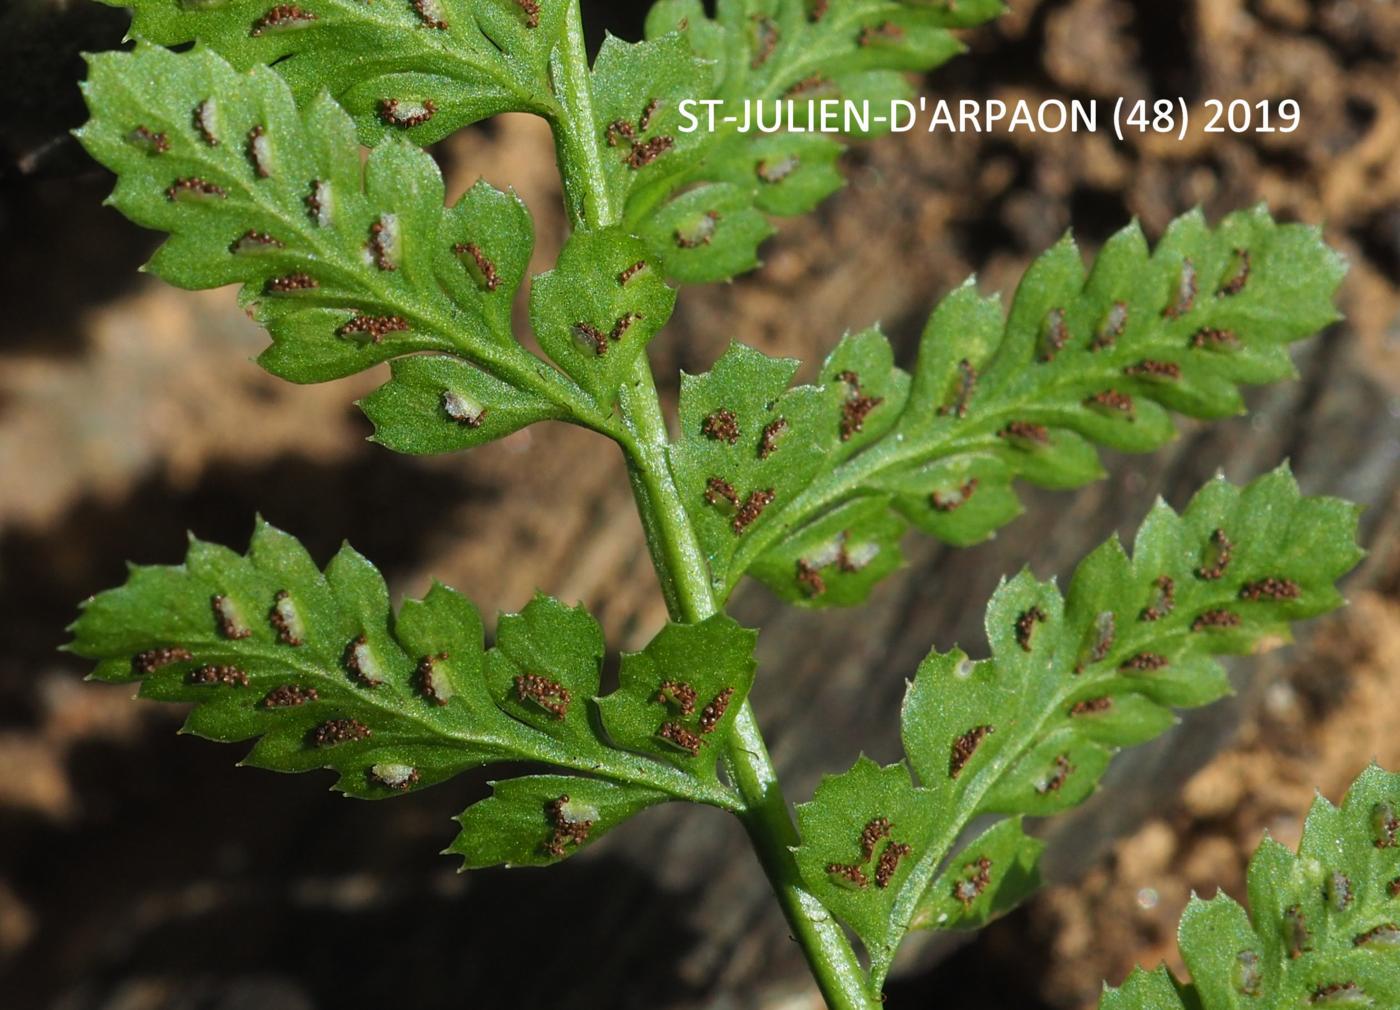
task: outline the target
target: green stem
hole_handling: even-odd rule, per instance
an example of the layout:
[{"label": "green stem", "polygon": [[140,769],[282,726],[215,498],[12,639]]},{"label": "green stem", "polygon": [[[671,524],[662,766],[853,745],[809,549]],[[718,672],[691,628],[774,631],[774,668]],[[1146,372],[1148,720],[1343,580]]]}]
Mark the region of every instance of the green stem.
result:
[{"label": "green stem", "polygon": [[[726,765],[745,806],[740,816],[786,918],[830,1010],[878,1010],[881,1001],[867,991],[866,976],[843,929],[817,899],[804,888],[791,849],[800,841],[751,705],[747,701],[739,710],[727,748]],[[669,437],[648,358],[642,355],[618,399],[627,436],[618,440],[626,453],[630,480],[652,557],[672,619],[692,623],[706,619],[719,611],[708,576],[709,566],[670,473],[667,457]],[[578,2],[573,0],[566,16],[564,41],[556,53],[553,68],[557,95],[564,112],[554,123],[566,204],[575,226],[599,228],[616,224],[621,217],[607,189],[592,107],[591,83]]]},{"label": "green stem", "polygon": [[[800,841],[752,706],[746,701],[738,712],[726,751],[726,767],[746,807],[740,816],[794,937],[801,947],[830,1010],[873,1010],[881,1004],[866,991],[866,976],[842,928],[803,884],[791,851]],[[718,611],[707,574],[708,565],[665,462],[667,434],[649,363],[642,356],[622,399],[623,416],[632,436],[627,448],[629,471],[651,551],[673,620],[699,622]]]},{"label": "green stem", "polygon": [[655,566],[673,618],[690,622],[702,621],[718,611],[708,580],[699,574],[708,571],[708,562],[685,512],[667,462],[668,432],[648,359],[643,355],[637,359],[633,374],[619,396],[623,420],[633,440],[624,446],[635,494]]},{"label": "green stem", "polygon": [[573,227],[600,227],[615,223],[619,217],[612,205],[604,167],[602,150],[597,140],[589,63],[578,0],[572,0],[566,13],[564,38],[551,59],[551,72],[562,113],[553,121],[565,202]]}]

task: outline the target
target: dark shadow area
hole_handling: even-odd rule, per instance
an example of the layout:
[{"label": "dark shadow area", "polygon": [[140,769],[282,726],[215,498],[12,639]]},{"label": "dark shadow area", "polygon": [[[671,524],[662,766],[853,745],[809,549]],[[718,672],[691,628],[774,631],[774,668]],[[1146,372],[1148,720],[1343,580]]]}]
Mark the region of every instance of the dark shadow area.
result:
[{"label": "dark shadow area", "polygon": [[1040,992],[1040,981],[1045,967],[1047,946],[1027,942],[1032,925],[1025,911],[1018,911],[981,931],[972,942],[963,945],[933,968],[893,979],[885,987],[886,1004],[892,1007],[917,1007],[935,1005],[940,1010],[1052,1010],[1053,1005],[1044,1001]]},{"label": "dark shadow area", "polygon": [[93,3],[56,4],[35,0],[14,0],[0,16],[0,93],[5,96],[0,122],[0,246],[9,251],[0,278],[0,304],[6,305],[6,325],[0,332],[0,350],[14,348],[30,353],[73,355],[83,349],[78,320],[83,310],[117,296],[140,280],[135,270],[156,246],[155,236],[125,222],[116,212],[100,205],[112,186],[111,176],[93,164],[69,133],[87,117],[77,82],[86,75],[81,53],[120,47],[130,17],[125,11]]},{"label": "dark shadow area", "polygon": [[[254,1005],[266,1010],[306,1006],[443,1008],[473,1006],[653,1008],[693,995],[676,970],[695,940],[674,910],[688,895],[664,892],[637,866],[604,855],[542,871],[490,871],[458,876],[454,860],[437,854],[453,838],[452,816],[486,793],[484,771],[431,791],[381,804],[351,801],[323,790],[330,775],[280,776],[233,767],[234,748],[174,736],[163,713],[161,729],[134,746],[84,745],[70,756],[70,771],[86,806],[80,823],[57,826],[0,816],[0,852],[25,896],[52,908],[51,924],[0,978],[6,1009],[111,1007],[133,985],[170,990],[159,1006],[225,1006],[254,980],[277,981]],[[643,966],[617,956],[613,933],[645,928],[658,955]],[[565,977],[573,980],[566,1000],[556,988]],[[183,799],[169,804],[170,788]],[[159,785],[149,774],[162,768]]]},{"label": "dark shadow area", "polygon": [[388,577],[423,560],[427,538],[440,531],[448,514],[466,502],[490,502],[498,492],[474,484],[463,471],[434,471],[387,452],[366,452],[342,464],[318,463],[288,456],[262,466],[209,466],[194,487],[177,489],[160,477],[149,477],[118,503],[87,500],[41,531],[9,530],[0,539],[0,634],[12,662],[0,667],[7,677],[0,681],[0,724],[26,721],[22,713],[33,703],[32,682],[18,673],[60,663],[55,651],[66,639],[65,626],[75,617],[77,600],[124,581],[126,562],[175,564],[184,557],[186,529],[207,540],[242,548],[248,541],[256,514],[299,537],[319,563],[325,563],[345,539],[376,562]]},{"label": "dark shadow area", "polygon": [[1148,75],[1154,98],[1185,97],[1189,102],[1200,98],[1196,93],[1201,78],[1196,64],[1193,43],[1196,30],[1193,6],[1188,4],[1139,3],[1135,5],[1134,31],[1139,57]]},{"label": "dark shadow area", "polygon": [[[86,155],[79,149],[75,174],[48,178],[18,175],[0,176],[0,245],[9,250],[24,249],[24,255],[7,255],[0,277],[0,300],[7,308],[7,324],[0,332],[0,350],[55,356],[76,356],[85,348],[81,324],[83,313],[132,289],[142,280],[138,270],[158,245],[159,237],[127,222],[115,210],[101,205],[113,186],[112,176],[86,162]],[[65,137],[57,143],[76,148],[76,141]]]},{"label": "dark shadow area", "polygon": [[642,38],[646,14],[652,4],[647,0],[620,0],[616,2],[604,2],[600,0],[584,0],[581,7],[590,50],[595,50],[601,44],[606,32],[625,40],[632,41]]}]

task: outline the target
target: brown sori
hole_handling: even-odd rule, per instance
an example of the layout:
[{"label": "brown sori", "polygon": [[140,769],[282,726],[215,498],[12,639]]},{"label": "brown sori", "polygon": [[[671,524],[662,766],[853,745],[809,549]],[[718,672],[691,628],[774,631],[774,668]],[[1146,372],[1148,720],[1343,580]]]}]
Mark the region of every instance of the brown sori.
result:
[{"label": "brown sori", "polygon": [[1169,665],[1169,659],[1162,654],[1147,652],[1141,652],[1124,661],[1120,666],[1121,670],[1129,672],[1147,672],[1159,670]]},{"label": "brown sori", "polygon": [[886,889],[892,881],[897,870],[900,861],[912,853],[912,847],[905,843],[891,841],[884,848],[877,863],[875,880],[877,888]]},{"label": "brown sori", "polygon": [[736,690],[730,686],[720,692],[702,711],[699,723],[701,733],[707,735],[713,733],[726,713]]},{"label": "brown sori", "polygon": [[423,99],[414,106],[406,104],[395,98],[382,98],[379,107],[379,117],[385,125],[401,127],[406,129],[422,125],[430,121],[437,112],[436,102],[430,98]]},{"label": "brown sori", "polygon": [[827,587],[824,579],[816,567],[804,559],[799,559],[796,563],[796,581],[810,597],[819,597],[825,594]]},{"label": "brown sori", "polygon": [[268,692],[259,703],[262,708],[279,708],[298,707],[307,703],[317,701],[320,697],[315,687],[305,687],[294,684],[286,684],[275,688]]},{"label": "brown sori", "polygon": [[694,687],[688,683],[666,680],[659,687],[655,702],[659,704],[675,704],[684,716],[693,715],[698,702],[698,695]]},{"label": "brown sori", "polygon": [[1231,563],[1233,548],[1231,540],[1222,528],[1218,528],[1212,532],[1210,540],[1210,549],[1213,554],[1213,560],[1197,568],[1196,573],[1199,578],[1209,581],[1218,581],[1224,577]]},{"label": "brown sori", "polygon": [[883,398],[867,396],[863,392],[858,375],[850,371],[843,371],[836,376],[837,380],[847,386],[848,394],[842,405],[842,414],[840,426],[840,436],[842,441],[848,441],[863,430],[865,422],[871,412],[883,403]]},{"label": "brown sori", "polygon": [[343,665],[353,680],[364,687],[373,688],[381,686],[384,682],[370,653],[367,636],[361,633],[346,646],[343,656]]},{"label": "brown sori", "polygon": [[355,718],[338,718],[324,722],[313,729],[307,737],[312,746],[323,748],[346,743],[362,741],[372,736],[372,729]]},{"label": "brown sori", "polygon": [[289,293],[299,291],[315,289],[319,287],[319,282],[308,274],[299,272],[292,274],[270,279],[265,283],[265,290],[270,293]]},{"label": "brown sori", "polygon": [[1295,960],[1312,950],[1311,933],[1307,925],[1307,918],[1300,906],[1295,904],[1286,909],[1284,914],[1285,934],[1288,944],[1290,958]]},{"label": "brown sori", "polygon": [[606,354],[608,347],[608,335],[591,323],[581,321],[575,323],[573,327],[575,339],[591,348],[598,357]]},{"label": "brown sori", "polygon": [[703,421],[701,427],[702,434],[714,441],[724,441],[731,445],[737,444],[741,434],[736,415],[730,410],[726,408],[720,408],[707,415]]},{"label": "brown sori", "polygon": [[953,888],[952,896],[962,904],[965,909],[969,908],[991,883],[990,873],[993,863],[985,856],[979,856],[975,862],[967,864],[963,869],[963,876],[956,881]]},{"label": "brown sori", "polygon": [[709,245],[712,241],[721,217],[718,212],[711,210],[696,221],[688,231],[678,228],[674,234],[675,243],[680,249],[694,249]]},{"label": "brown sori", "polygon": [[1056,756],[1054,770],[1050,777],[1042,783],[1036,786],[1037,792],[1042,795],[1046,795],[1060,791],[1071,774],[1076,770],[1066,753]]},{"label": "brown sori", "polygon": [[722,500],[732,505],[737,507],[740,501],[737,491],[729,481],[717,476],[708,477],[705,495],[706,502],[711,505],[718,505]]},{"label": "brown sori", "polygon": [[408,331],[407,320],[400,316],[380,316],[356,315],[337,329],[336,334],[341,337],[366,337],[374,344],[380,344],[387,334]]},{"label": "brown sori", "polygon": [[446,30],[448,25],[444,18],[442,9],[438,0],[412,0],[413,9],[426,27],[437,30]]},{"label": "brown sori", "polygon": [[150,154],[164,154],[170,150],[170,143],[167,135],[163,132],[152,131],[144,125],[137,125],[128,136],[128,140],[133,144],[145,150]]},{"label": "brown sori", "polygon": [[869,881],[860,865],[850,865],[835,863],[829,863],[825,869],[828,874],[838,879],[838,882],[861,889],[867,888]]},{"label": "brown sori", "polygon": [[973,756],[984,738],[995,731],[994,727],[990,725],[981,725],[971,729],[954,740],[951,750],[949,765],[950,778],[957,779]]},{"label": "brown sori", "polygon": [[753,19],[754,38],[752,58],[750,62],[751,69],[760,69],[771,57],[778,45],[781,37],[778,24],[770,17],[759,15]]},{"label": "brown sori", "polygon": [[1374,1005],[1370,998],[1353,982],[1338,982],[1319,986],[1315,988],[1310,998],[1310,1002],[1314,1004],[1333,1004]]},{"label": "brown sori", "polygon": [[191,671],[186,678],[191,685],[218,685],[240,687],[247,687],[249,682],[248,674],[239,667],[231,665],[216,665],[210,664],[201,666]]},{"label": "brown sori", "polygon": [[1081,674],[1087,665],[1101,662],[1108,657],[1116,641],[1117,621],[1116,615],[1111,611],[1102,611],[1096,617],[1092,633],[1092,647],[1081,651],[1079,659],[1074,670],[1075,674]]},{"label": "brown sori", "polygon": [[438,683],[436,666],[449,658],[448,653],[442,652],[435,655],[428,655],[421,658],[415,672],[415,685],[419,693],[428,701],[440,707],[446,705],[450,699],[450,691],[445,691],[443,686]]},{"label": "brown sori", "polygon": [[1240,343],[1238,336],[1233,331],[1212,327],[1204,327],[1194,332],[1189,345],[1194,349],[1211,349],[1215,350],[1230,349],[1238,347]]},{"label": "brown sori", "polygon": [[1015,627],[1015,635],[1018,644],[1023,651],[1030,652],[1032,649],[1034,632],[1037,625],[1048,620],[1046,613],[1037,605],[1029,608],[1018,617]]},{"label": "brown sori", "polygon": [[1134,365],[1125,367],[1124,373],[1127,377],[1162,380],[1176,381],[1181,378],[1181,367],[1174,362],[1146,359]]},{"label": "brown sori", "polygon": [[793,98],[807,92],[815,91],[825,87],[829,84],[828,78],[820,74],[813,74],[800,80],[787,89],[784,94],[784,98]]},{"label": "brown sori", "polygon": [[782,437],[789,427],[789,422],[783,417],[779,417],[768,424],[762,431],[758,451],[758,459],[767,459],[775,452]]},{"label": "brown sori", "polygon": [[1241,617],[1232,611],[1224,609],[1209,610],[1195,618],[1191,626],[1192,632],[1200,632],[1208,630],[1224,630],[1238,627],[1241,623]]},{"label": "brown sori", "polygon": [[1234,272],[1228,276],[1219,289],[1219,295],[1226,297],[1231,297],[1239,294],[1244,291],[1251,276],[1252,264],[1251,252],[1247,249],[1238,248],[1235,250],[1236,264]]},{"label": "brown sori", "polygon": [[223,199],[227,197],[227,193],[221,186],[198,177],[179,178],[164,192],[169,201],[174,202],[183,199],[201,199],[210,198]]},{"label": "brown sori", "polygon": [[257,37],[269,32],[298,27],[317,20],[318,16],[293,4],[277,4],[254,22],[250,31],[250,36]]},{"label": "brown sori", "polygon": [[1041,424],[1024,421],[1013,421],[998,432],[998,437],[1005,439],[1040,445],[1048,444],[1050,440],[1048,428]]},{"label": "brown sori", "polygon": [[674,138],[664,135],[646,141],[633,144],[625,162],[632,170],[639,170],[651,164],[675,146]]},{"label": "brown sori", "polygon": [[199,103],[195,108],[192,114],[193,125],[205,143],[211,147],[218,147],[221,141],[214,130],[215,104],[211,97]]},{"label": "brown sori", "polygon": [[631,123],[625,120],[619,119],[608,125],[606,132],[606,141],[609,147],[620,147],[624,141],[630,144],[635,141],[636,131]]},{"label": "brown sori", "polygon": [[1085,400],[1085,405],[1132,418],[1135,411],[1135,404],[1132,396],[1111,388],[1094,394]]},{"label": "brown sori", "polygon": [[972,477],[959,486],[954,493],[946,495],[936,490],[930,493],[929,499],[931,507],[936,511],[943,513],[951,513],[965,505],[979,487],[980,481],[978,477]]},{"label": "brown sori", "polygon": [[1248,601],[1282,601],[1299,599],[1302,589],[1296,581],[1279,577],[1268,577],[1245,584],[1239,592],[1240,599]]},{"label": "brown sori", "polygon": [[252,635],[252,630],[243,621],[236,605],[229,597],[221,594],[214,594],[210,600],[211,607],[219,633],[225,638],[232,640],[246,639]]},{"label": "brown sori", "polygon": [[280,590],[275,594],[274,603],[268,614],[268,619],[281,643],[298,648],[302,643],[299,617],[290,594],[287,590]]},{"label": "brown sori", "polygon": [[1400,816],[1393,805],[1383,802],[1373,807],[1372,816],[1375,847],[1379,849],[1389,849],[1400,847]]},{"label": "brown sori", "polygon": [[419,784],[421,780],[421,771],[415,767],[409,767],[400,774],[396,774],[390,777],[380,770],[380,766],[373,766],[365,772],[372,783],[400,792],[407,792]]},{"label": "brown sori", "polygon": [[284,243],[277,239],[268,232],[249,230],[230,244],[229,251],[234,254],[238,255],[262,252],[284,248]]},{"label": "brown sori", "polygon": [[271,171],[266,128],[261,125],[254,125],[247,134],[246,151],[248,157],[258,178],[265,179],[271,177]]},{"label": "brown sori", "polygon": [[311,190],[304,199],[304,203],[310,218],[320,226],[325,227],[331,223],[331,192],[329,184],[322,180],[313,180],[311,184]]},{"label": "brown sori", "polygon": [[552,801],[546,806],[553,832],[545,844],[545,852],[553,858],[561,858],[566,854],[568,845],[581,846],[588,840],[595,823],[591,820],[574,820],[567,815],[566,810],[571,800],[568,794],[564,794]]},{"label": "brown sori", "polygon": [[1355,901],[1351,879],[1339,871],[1333,871],[1328,879],[1324,888],[1325,893],[1334,910],[1339,912],[1344,911]]},{"label": "brown sori", "polygon": [[864,862],[868,863],[873,858],[874,852],[880,841],[890,836],[893,828],[892,824],[888,817],[880,816],[868,822],[862,831],[860,842]]},{"label": "brown sori", "polygon": [[132,662],[133,673],[140,675],[147,675],[173,663],[193,660],[193,655],[188,649],[178,646],[166,646],[143,651],[134,656]]},{"label": "brown sori", "polygon": [[774,490],[770,489],[755,491],[750,493],[731,521],[731,529],[735,535],[741,535],[760,518],[763,513],[776,497]]},{"label": "brown sori", "polygon": [[635,324],[643,320],[643,314],[635,312],[627,312],[617,319],[609,335],[611,341],[618,342],[622,340]]},{"label": "brown sori", "polygon": [[1072,706],[1068,713],[1072,716],[1082,716],[1098,714],[1111,710],[1114,703],[1112,698],[1105,696],[1081,701]]},{"label": "brown sori", "polygon": [[1155,598],[1140,614],[1140,620],[1147,622],[1155,622],[1169,616],[1175,608],[1175,594],[1176,584],[1174,579],[1166,575],[1162,575],[1154,582]]},{"label": "brown sori", "polygon": [[877,26],[867,26],[863,28],[858,38],[858,44],[862,47],[868,47],[882,43],[897,42],[903,39],[905,35],[904,29],[895,23],[887,21]]},{"label": "brown sori", "polygon": [[535,674],[522,674],[515,677],[514,682],[517,699],[522,702],[530,702],[549,712],[556,721],[563,720],[566,716],[572,700],[572,692],[562,684],[544,676]]},{"label": "brown sori", "polygon": [[394,247],[397,243],[397,218],[392,215],[383,214],[371,226],[368,246],[376,266],[380,271],[391,272],[397,270],[398,266],[394,259]]},{"label": "brown sori", "polygon": [[1066,311],[1062,308],[1054,308],[1048,314],[1042,327],[1041,348],[1041,361],[1047,363],[1052,362],[1068,343],[1070,336],[1066,319]]},{"label": "brown sori", "polygon": [[1353,941],[1354,946],[1361,947],[1373,944],[1388,949],[1393,949],[1400,946],[1400,926],[1392,922],[1379,925],[1355,937]]},{"label": "brown sori", "polygon": [[454,252],[458,257],[467,256],[475,266],[478,282],[487,292],[493,292],[497,290],[500,284],[500,277],[496,266],[492,260],[488,258],[480,247],[476,243],[469,242],[454,244]]},{"label": "brown sori", "polygon": [[1163,317],[1170,319],[1177,319],[1189,313],[1195,306],[1197,294],[1197,273],[1193,260],[1183,259],[1175,299],[1163,310]]},{"label": "brown sori", "polygon": [[704,743],[703,739],[692,731],[677,723],[668,721],[662,724],[658,735],[664,740],[694,757],[697,756]]},{"label": "brown sori", "polygon": [[1090,346],[1091,351],[1097,352],[1111,348],[1116,345],[1117,341],[1125,332],[1129,317],[1129,310],[1126,303],[1118,300],[1111,308]]}]

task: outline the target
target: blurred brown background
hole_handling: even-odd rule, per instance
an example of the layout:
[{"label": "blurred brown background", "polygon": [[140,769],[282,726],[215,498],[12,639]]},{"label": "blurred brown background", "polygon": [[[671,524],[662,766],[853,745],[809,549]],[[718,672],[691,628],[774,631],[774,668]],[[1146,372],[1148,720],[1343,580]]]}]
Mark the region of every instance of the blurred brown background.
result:
[{"label": "blurred brown background", "polygon": [[[99,204],[111,184],[61,132],[82,120],[76,51],[119,45],[126,15],[77,0],[12,0],[0,16],[0,249],[0,772],[0,1005],[27,1010],[379,1007],[818,1008],[738,826],[709,811],[655,810],[579,859],[551,870],[458,874],[437,852],[453,834],[449,817],[484,792],[483,775],[384,805],[345,802],[315,779],[235,770],[235,750],[175,735],[179,714],[129,702],[130,691],[81,684],[81,667],[56,652],[78,599],[122,580],[124,560],[177,561],[185,531],[238,545],[258,510],[325,557],[347,537],[383,567],[398,592],[421,592],[430,574],[460,587],[487,609],[519,607],[535,587],[591,606],[616,650],[641,644],[664,618],[616,454],[594,437],[558,426],[536,428],[470,456],[408,461],[364,444],[368,426],[349,405],[376,377],[302,389],[278,383],[250,364],[264,338],[236,309],[232,291],[181,294],[135,272],[154,242]],[[1265,828],[1291,844],[1315,785],[1333,798],[1372,756],[1400,768],[1400,509],[1400,10],[1391,0],[1013,0],[1010,16],[968,37],[974,51],[930,79],[930,91],[955,98],[1298,98],[1304,127],[1294,135],[1135,140],[1121,148],[1104,136],[897,136],[852,151],[848,190],[809,219],[784,224],[760,272],[729,287],[691,290],[653,353],[669,397],[677,367],[701,371],[730,338],[812,361],[845,329],[881,320],[907,359],[933,301],[973,271],[987,290],[1010,288],[1028,260],[1072,223],[1089,251],[1135,214],[1155,236],[1172,216],[1200,203],[1214,217],[1264,198],[1283,217],[1321,223],[1353,264],[1342,298],[1348,321],[1298,351],[1301,381],[1252,394],[1253,416],[1210,427],[1183,424],[1181,440],[1153,458],[1111,458],[1111,479],[1076,495],[1028,494],[1029,513],[991,544],[962,553],[914,543],[911,566],[858,612],[821,616],[788,613],[755,586],[740,591],[736,615],[764,628],[756,703],[794,800],[863,750],[893,760],[902,683],[930,644],[982,648],[981,606],[1003,572],[1061,573],[1104,535],[1133,527],[1159,491],[1176,505],[1218,468],[1243,481],[1291,456],[1305,489],[1365,501],[1369,560],[1347,585],[1353,608],[1305,629],[1298,647],[1238,665],[1240,698],[1191,717],[1166,741],[1121,758],[1106,791],[1078,815],[1050,823],[1054,887],[971,942],[913,945],[889,991],[890,1007],[1084,1009],[1135,963],[1174,957],[1173,925],[1191,890],[1241,892],[1243,860]],[[510,116],[457,137],[437,151],[456,194],[480,176],[521,189],[540,223],[540,266],[553,257],[563,231],[546,129]],[[642,3],[593,4],[590,25],[637,38]]]}]

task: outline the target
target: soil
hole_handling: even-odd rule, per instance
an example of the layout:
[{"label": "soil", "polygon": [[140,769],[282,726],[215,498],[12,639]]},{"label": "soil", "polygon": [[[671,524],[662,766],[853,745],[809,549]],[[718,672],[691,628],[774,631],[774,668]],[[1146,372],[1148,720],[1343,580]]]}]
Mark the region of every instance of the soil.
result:
[{"label": "soil", "polygon": [[[661,809],[551,872],[458,874],[437,852],[451,838],[450,816],[485,791],[483,775],[388,804],[344,803],[313,780],[234,769],[233,750],[173,734],[179,716],[80,681],[82,668],[56,652],[77,599],[122,580],[124,560],[175,561],[186,531],[237,545],[257,512],[300,536],[323,559],[346,537],[385,568],[397,593],[422,592],[431,574],[462,588],[486,610],[519,607],[537,587],[592,608],[616,652],[643,643],[665,618],[617,457],[584,432],[549,424],[463,457],[408,461],[364,444],[368,428],[351,406],[379,377],[291,388],[249,363],[264,339],[236,308],[232,292],[178,293],[136,273],[154,241],[99,204],[110,184],[59,131],[81,121],[78,50],[119,45],[125,15],[63,0],[22,0],[0,15],[6,107],[0,122],[0,305],[0,836],[0,992],[18,1009],[483,1005],[678,1008],[819,1007],[738,828],[717,814]],[[961,553],[911,541],[911,564],[859,612],[793,615],[753,586],[739,593],[736,616],[764,630],[756,705],[794,800],[862,750],[886,761],[898,756],[895,714],[904,679],[930,645],[982,648],[981,606],[1000,576],[1028,563],[1041,576],[1061,571],[1111,531],[1131,529],[1159,491],[1175,504],[1217,468],[1244,480],[1290,456],[1305,488],[1365,502],[1369,559],[1347,584],[1352,608],[1303,629],[1299,646],[1236,665],[1240,697],[1193,717],[1163,743],[1123,755],[1103,794],[1075,815],[1048,823],[1051,885],[1026,907],[977,936],[913,944],[889,988],[889,1006],[1088,1008],[1136,963],[1177,965],[1173,925],[1191,891],[1241,894],[1244,861],[1265,830],[1292,844],[1315,788],[1334,799],[1369,759],[1400,768],[1395,722],[1400,655],[1400,7],[1377,0],[1016,0],[998,25],[968,35],[971,52],[927,81],[929,93],[952,98],[1298,98],[1304,126],[1292,135],[1114,140],[1091,135],[901,135],[852,149],[847,190],[808,219],[783,223],[760,272],[728,286],[686,291],[675,322],[653,348],[659,375],[703,370],[731,338],[812,362],[844,330],[881,320],[907,362],[931,304],[973,272],[984,290],[1011,289],[1028,260],[1072,224],[1087,252],[1135,215],[1152,235],[1195,204],[1213,217],[1264,199],[1280,217],[1321,223],[1353,267],[1340,300],[1348,320],[1298,352],[1300,381],[1251,395],[1252,417],[1210,427],[1185,423],[1179,443],[1148,459],[1112,458],[1108,480],[1075,496],[1028,493],[1029,513],[991,544]],[[454,137],[437,151],[455,194],[480,177],[519,189],[536,215],[542,269],[564,234],[547,129],[529,118],[509,117]],[[636,38],[641,4],[593,4],[592,25]]]}]

